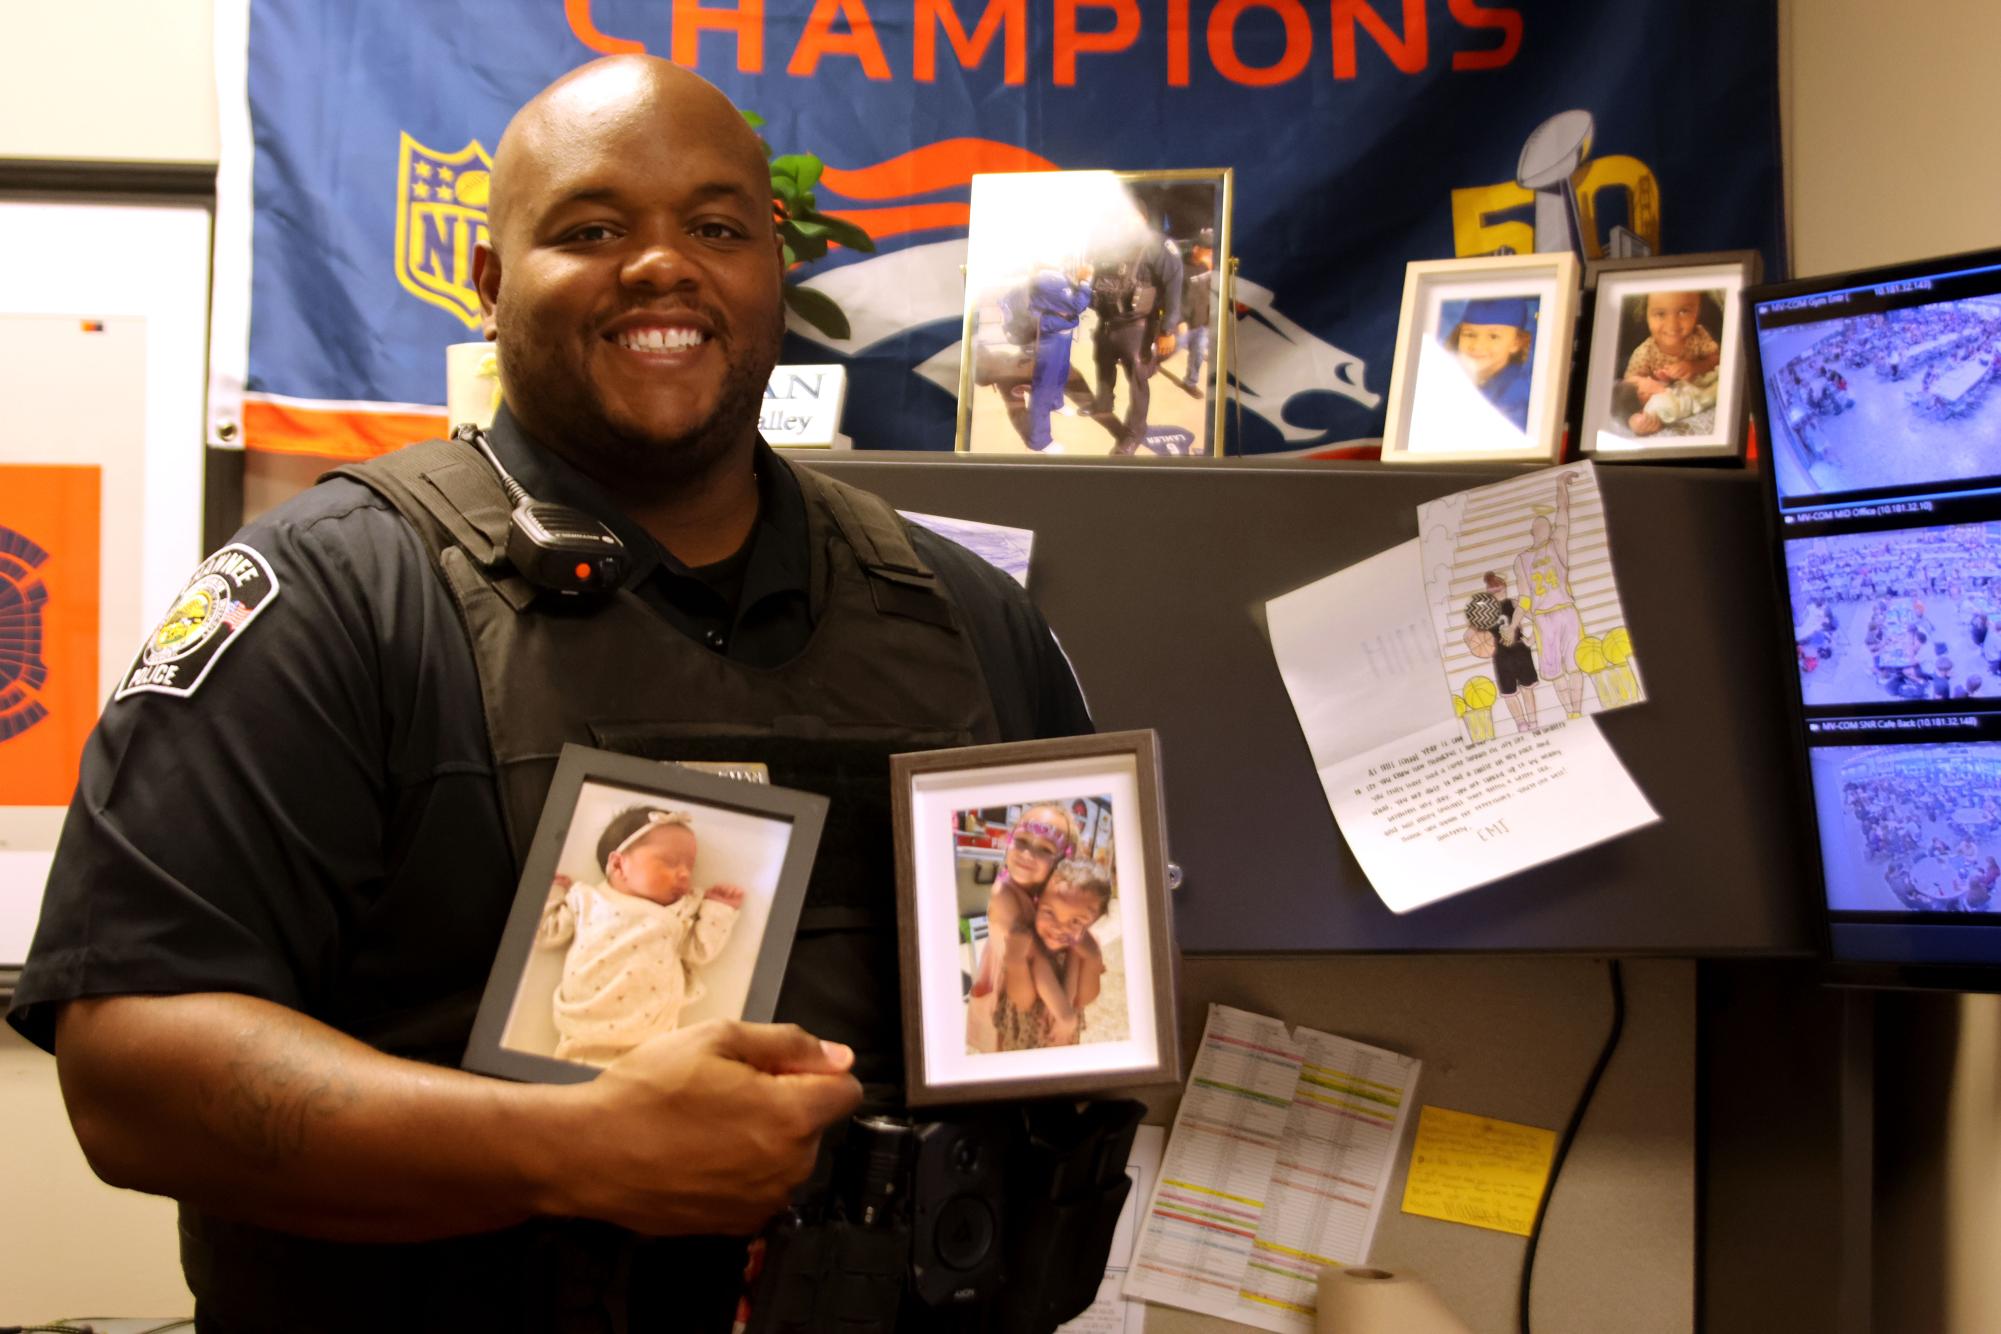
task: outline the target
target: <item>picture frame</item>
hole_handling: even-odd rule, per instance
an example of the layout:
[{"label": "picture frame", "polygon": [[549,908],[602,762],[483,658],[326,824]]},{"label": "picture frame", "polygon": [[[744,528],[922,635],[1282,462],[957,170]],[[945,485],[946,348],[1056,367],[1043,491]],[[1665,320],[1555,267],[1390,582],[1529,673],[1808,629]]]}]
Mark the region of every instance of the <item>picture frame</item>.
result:
[{"label": "picture frame", "polygon": [[[1749,401],[1743,331],[1743,293],[1762,278],[1762,260],[1758,252],[1747,250],[1676,256],[1656,256],[1594,261],[1586,267],[1589,335],[1579,374],[1585,386],[1575,413],[1579,453],[1600,462],[1744,461]],[[1643,399],[1627,371],[1645,346],[1655,343],[1651,320],[1693,324],[1683,339],[1715,345],[1716,369],[1662,386],[1663,392]],[[1650,296],[1672,298],[1655,316]]]},{"label": "picture frame", "polygon": [[1385,463],[1487,462],[1550,463],[1561,458],[1580,271],[1575,255],[1568,251],[1412,262],[1407,265],[1381,455]]},{"label": "picture frame", "polygon": [[[1217,456],[1221,451],[1230,336],[1234,172],[1231,168],[1141,171],[1081,171],[975,174],[971,181],[956,450],[1034,456],[1061,455]],[[1143,279],[1176,266],[1183,276],[1166,290]],[[1172,333],[1176,344],[1161,356],[1159,333]],[[1159,328],[1179,309],[1174,330]]]},{"label": "picture frame", "polygon": [[[586,1082],[620,1051],[650,1036],[716,1016],[766,1022],[774,1012],[829,803],[821,796],[569,743],[561,753],[461,1064],[469,1070],[528,1082]],[[614,968],[633,980],[631,992],[603,984]],[[666,818],[629,819],[634,810],[660,811]],[[731,909],[724,888],[741,891]],[[636,1000],[640,983],[654,990]]]},{"label": "picture frame", "polygon": [[912,1107],[1093,1092],[1179,1082],[1182,1075],[1175,1002],[1178,961],[1169,902],[1157,734],[1143,730],[892,756],[907,1101]]}]

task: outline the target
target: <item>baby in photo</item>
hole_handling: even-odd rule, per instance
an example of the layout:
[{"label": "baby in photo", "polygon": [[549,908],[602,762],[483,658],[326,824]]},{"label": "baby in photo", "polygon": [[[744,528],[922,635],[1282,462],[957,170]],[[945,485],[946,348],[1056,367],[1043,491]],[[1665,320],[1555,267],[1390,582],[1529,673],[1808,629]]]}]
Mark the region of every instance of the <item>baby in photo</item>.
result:
[{"label": "baby in photo", "polygon": [[991,1031],[995,1051],[1027,1050],[1082,1042],[1083,1013],[1099,996],[1106,965],[1091,927],[1108,912],[1112,895],[1111,876],[1094,862],[1074,857],[1056,863],[1034,897],[1012,887],[997,889],[989,914],[989,956],[998,975],[990,990],[974,996],[969,1007],[969,1035]]},{"label": "baby in photo", "polygon": [[1721,345],[1700,321],[1702,292],[1653,292],[1643,298],[1649,335],[1630,355],[1624,376],[1614,391],[1614,412],[1628,412],[1627,426],[1635,436],[1646,436],[1717,405]]},{"label": "baby in photo", "polygon": [[1487,400],[1518,429],[1526,432],[1531,396],[1531,365],[1536,298],[1480,298],[1466,303],[1463,314],[1445,339],[1463,370]]},{"label": "baby in photo", "polygon": [[683,1009],[706,991],[695,970],[715,959],[728,941],[745,897],[741,887],[719,884],[696,892],[692,879],[699,846],[690,813],[635,806],[612,817],[597,842],[596,859],[605,879],[592,884],[557,876],[537,932],[538,946],[568,949],[553,1003],[557,1058],[602,1066],[650,1037],[675,1029]]}]

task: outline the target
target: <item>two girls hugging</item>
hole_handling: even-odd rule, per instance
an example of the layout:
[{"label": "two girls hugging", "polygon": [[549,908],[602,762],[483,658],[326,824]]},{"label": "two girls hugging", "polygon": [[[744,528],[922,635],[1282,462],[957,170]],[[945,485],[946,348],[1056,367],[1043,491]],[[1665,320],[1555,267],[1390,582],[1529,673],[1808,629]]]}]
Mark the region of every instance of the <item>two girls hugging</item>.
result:
[{"label": "two girls hugging", "polygon": [[1025,1050],[1080,1043],[1085,1009],[1098,997],[1106,965],[1090,927],[1108,911],[1113,885],[1105,869],[1076,855],[1075,825],[1062,806],[1045,803],[1026,807],[1012,829],[988,906],[989,937],[973,978],[968,1005],[967,1047],[970,1052]]}]

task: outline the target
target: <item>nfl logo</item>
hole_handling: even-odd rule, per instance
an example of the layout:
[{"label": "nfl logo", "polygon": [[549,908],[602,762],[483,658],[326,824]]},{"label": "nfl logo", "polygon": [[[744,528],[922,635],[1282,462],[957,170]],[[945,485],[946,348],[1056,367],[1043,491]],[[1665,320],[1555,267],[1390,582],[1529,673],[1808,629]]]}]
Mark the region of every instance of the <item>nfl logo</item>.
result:
[{"label": "nfl logo", "polygon": [[471,276],[474,247],[488,237],[486,216],[492,158],[476,139],[452,154],[429,149],[404,132],[399,155],[395,270],[399,283],[413,295],[455,315],[471,330],[480,328],[480,302]]}]

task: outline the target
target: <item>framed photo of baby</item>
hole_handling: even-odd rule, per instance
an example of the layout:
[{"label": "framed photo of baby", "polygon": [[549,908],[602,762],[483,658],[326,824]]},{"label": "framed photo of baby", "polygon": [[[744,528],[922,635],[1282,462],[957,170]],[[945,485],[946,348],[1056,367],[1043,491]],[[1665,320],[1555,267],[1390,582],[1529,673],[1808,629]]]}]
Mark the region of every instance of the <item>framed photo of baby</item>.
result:
[{"label": "framed photo of baby", "polygon": [[1603,462],[1742,458],[1745,451],[1746,396],[1740,302],[1742,291],[1761,277],[1761,260],[1756,251],[1596,261],[1586,271],[1591,333],[1584,364],[1585,389],[1579,414],[1580,452]]},{"label": "framed photo of baby", "polygon": [[527,1081],[581,1082],[647,1039],[715,1017],[768,1021],[775,1007],[828,802],[819,796],[570,744],[563,749],[462,1062],[469,1069]]},{"label": "framed photo of baby", "polygon": [[1140,731],[893,756],[907,1100],[912,1106],[1077,1093],[1179,1081],[1180,1065],[1174,1007],[1177,962],[1167,893],[1156,735]]},{"label": "framed photo of baby", "polygon": [[1384,462],[1555,462],[1562,452],[1579,271],[1575,256],[1565,252],[1412,262],[1407,267],[1381,454]]}]

